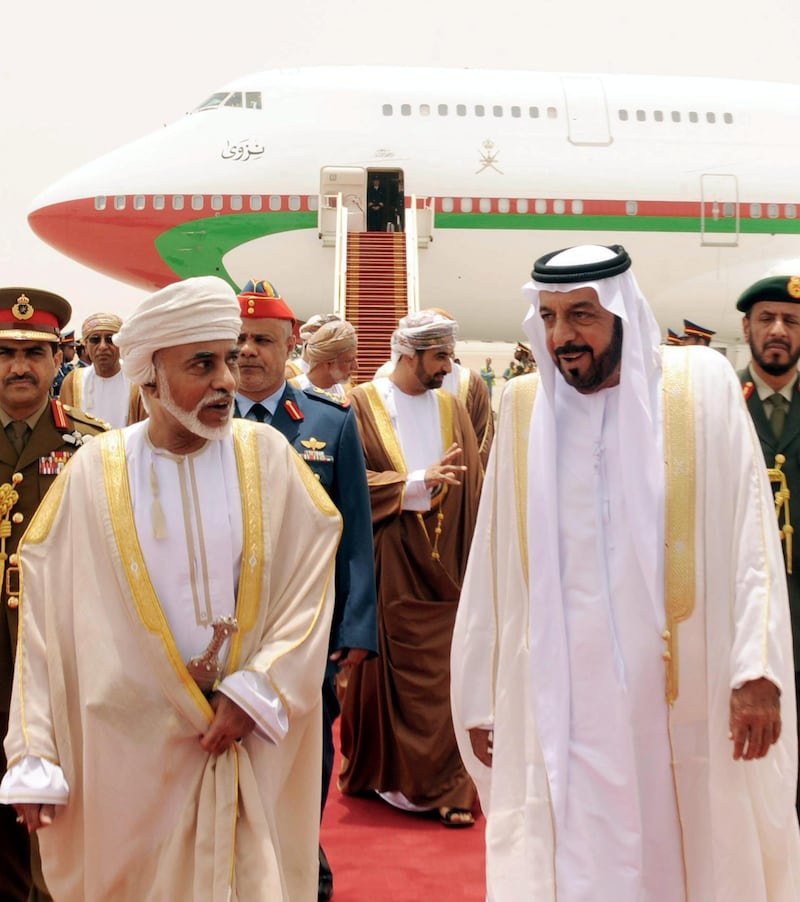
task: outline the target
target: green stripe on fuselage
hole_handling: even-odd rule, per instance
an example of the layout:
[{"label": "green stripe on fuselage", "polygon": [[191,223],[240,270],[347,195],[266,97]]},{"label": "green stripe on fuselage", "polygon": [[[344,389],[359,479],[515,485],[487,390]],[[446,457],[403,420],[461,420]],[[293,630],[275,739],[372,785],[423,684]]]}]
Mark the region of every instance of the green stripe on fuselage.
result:
[{"label": "green stripe on fuselage", "polygon": [[181,278],[202,275],[216,275],[228,281],[236,290],[240,289],[225,268],[223,262],[225,254],[244,243],[269,235],[290,231],[317,228],[317,212],[268,212],[264,213],[242,213],[192,220],[162,233],[155,241],[156,249],[168,266]]},{"label": "green stripe on fuselage", "polygon": [[[225,254],[244,243],[266,236],[289,231],[317,228],[317,212],[266,212],[229,214],[194,220],[164,232],[155,241],[156,249],[167,264],[181,278],[204,274],[217,274],[238,289],[222,263]],[[434,229],[523,230],[625,232],[677,232],[701,234],[701,221],[698,217],[634,216],[563,214],[436,213]],[[800,219],[740,219],[739,234],[800,234]],[[731,219],[705,222],[705,233],[722,234],[735,234],[735,224]]]}]

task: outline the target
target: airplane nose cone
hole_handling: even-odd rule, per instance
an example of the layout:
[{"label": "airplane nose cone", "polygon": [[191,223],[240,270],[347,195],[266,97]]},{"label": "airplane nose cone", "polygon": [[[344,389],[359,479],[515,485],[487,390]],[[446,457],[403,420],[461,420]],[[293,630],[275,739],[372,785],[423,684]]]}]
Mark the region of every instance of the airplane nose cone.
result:
[{"label": "airplane nose cone", "polygon": [[[148,290],[157,289],[174,281],[180,277],[164,263],[155,246],[155,241],[161,229],[157,225],[138,220],[134,229],[120,210],[97,209],[103,203],[92,198],[79,198],[34,208],[28,215],[29,226],[37,236],[63,254],[105,275]],[[113,204],[114,198],[106,198],[105,204]]]}]

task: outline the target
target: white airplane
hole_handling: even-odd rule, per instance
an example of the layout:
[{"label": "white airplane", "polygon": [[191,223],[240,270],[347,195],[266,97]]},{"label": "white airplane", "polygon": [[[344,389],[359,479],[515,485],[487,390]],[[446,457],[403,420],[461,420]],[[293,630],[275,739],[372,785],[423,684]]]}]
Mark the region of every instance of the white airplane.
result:
[{"label": "white airplane", "polygon": [[664,329],[682,330],[683,317],[714,330],[722,346],[742,340],[735,300],[747,285],[769,273],[800,273],[800,86],[717,79],[373,67],[320,67],[262,72],[231,82],[179,121],[104,156],[60,180],[36,199],[28,220],[36,234],[63,253],[103,273],[149,290],[190,275],[217,273],[239,287],[249,279],[269,278],[302,317],[331,308],[335,268],[325,219],[332,194],[345,196],[350,228],[365,229],[369,187],[378,176],[385,204],[378,228],[403,229],[409,197],[416,195],[421,305],[447,308],[460,322],[463,339],[516,340],[526,308],[519,289],[540,254],[579,243],[623,243],[632,255],[636,274]]}]

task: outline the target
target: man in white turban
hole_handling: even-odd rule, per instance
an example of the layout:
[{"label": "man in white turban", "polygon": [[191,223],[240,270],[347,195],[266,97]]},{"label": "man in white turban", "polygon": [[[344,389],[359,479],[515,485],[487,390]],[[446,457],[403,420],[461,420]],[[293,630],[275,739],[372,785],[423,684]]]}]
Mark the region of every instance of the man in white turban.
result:
[{"label": "man in white turban", "polygon": [[[494,433],[494,417],[489,390],[480,373],[460,364],[453,359],[450,370],[444,377],[442,388],[456,396],[465,405],[474,429],[479,449],[481,464],[484,469],[488,460]],[[400,356],[400,343],[393,343],[391,360],[379,368],[375,378],[390,375]],[[426,315],[434,315],[451,322],[457,336],[458,324],[448,312],[440,308],[430,308]]]},{"label": "man in white turban", "polygon": [[449,651],[453,624],[482,482],[482,471],[476,439],[465,406],[453,395],[440,389],[445,375],[449,372],[458,324],[433,310],[405,316],[392,336],[392,353],[398,360],[390,375],[356,387],[349,396],[358,421],[365,456],[372,509],[378,597],[378,658],[364,662],[350,677],[342,708],[341,741],[345,763],[339,782],[344,792],[356,794],[376,789],[388,803],[410,811],[433,810],[447,828],[474,824],[475,788],[462,763],[455,741],[449,703]]},{"label": "man in white turban", "polygon": [[550,254],[537,261],[525,294],[532,304],[524,328],[532,342],[540,374],[513,379],[505,392],[452,643],[452,700],[458,741],[487,815],[487,899],[491,902],[645,902],[796,902],[800,897],[800,838],[794,807],[797,761],[791,633],[775,510],[766,470],[735,372],[724,357],[707,348],[663,348],[659,328],[630,270],[630,258],[622,247],[588,246]]},{"label": "man in white turban", "polygon": [[123,324],[121,318],[115,314],[100,312],[88,316],[82,326],[82,340],[87,349],[90,362],[89,367],[75,367],[66,375],[61,386],[60,400],[63,404],[81,409],[114,428],[119,428],[138,422],[146,416],[138,387],[122,369],[119,346],[113,340]]},{"label": "man in white turban", "polygon": [[338,320],[323,323],[307,338],[303,354],[309,367],[308,372],[297,376],[294,381],[298,388],[304,389],[311,385],[343,398],[357,366],[357,337],[355,328],[349,322]]},{"label": "man in white turban", "polygon": [[238,377],[239,304],[232,288],[214,276],[169,285],[146,300],[116,336],[128,376],[142,388],[150,419],[94,440],[54,483],[20,545],[22,580],[20,640],[6,748],[9,765],[0,793],[31,831],[39,830],[44,876],[54,898],[66,902],[107,899],[131,901],[196,898],[213,902],[311,899],[316,891],[321,742],[320,687],[325,666],[332,602],[332,568],[341,519],[310,472],[279,434],[265,425],[231,418]]}]

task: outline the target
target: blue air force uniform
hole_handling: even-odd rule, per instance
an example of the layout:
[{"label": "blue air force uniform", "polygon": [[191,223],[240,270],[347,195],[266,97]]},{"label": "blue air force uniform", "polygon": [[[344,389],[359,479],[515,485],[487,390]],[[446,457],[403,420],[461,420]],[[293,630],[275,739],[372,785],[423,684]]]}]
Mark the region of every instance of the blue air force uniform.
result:
[{"label": "blue air force uniform", "polygon": [[[302,390],[286,383],[271,416],[271,425],[282,433],[317,476],[343,517],[343,531],[336,558],[335,585],[335,605],[329,645],[330,652],[358,647],[377,654],[376,596],[372,533],[372,519],[364,457],[355,415],[348,402],[312,386]],[[329,661],[323,688],[323,808],[333,766],[332,724],[340,712],[334,684],[337,665]],[[238,395],[235,416],[247,416],[253,402]]]}]

